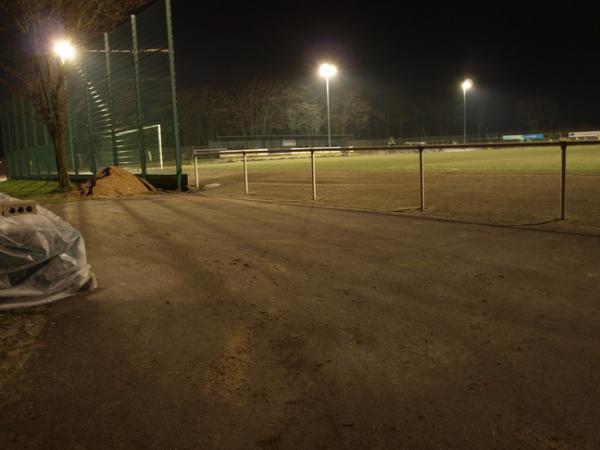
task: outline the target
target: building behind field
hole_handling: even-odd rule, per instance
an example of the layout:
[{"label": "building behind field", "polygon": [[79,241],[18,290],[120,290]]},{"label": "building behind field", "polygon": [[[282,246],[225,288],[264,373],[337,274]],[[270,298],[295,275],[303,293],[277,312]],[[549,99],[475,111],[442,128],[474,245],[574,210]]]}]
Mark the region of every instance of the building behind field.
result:
[{"label": "building behind field", "polygon": [[[209,141],[209,148],[214,149],[229,149],[233,150],[244,149],[259,149],[263,148],[278,149],[304,147],[328,147],[328,135],[258,135],[256,136],[218,136],[216,141]],[[332,147],[349,147],[353,146],[353,135],[331,135]]]}]

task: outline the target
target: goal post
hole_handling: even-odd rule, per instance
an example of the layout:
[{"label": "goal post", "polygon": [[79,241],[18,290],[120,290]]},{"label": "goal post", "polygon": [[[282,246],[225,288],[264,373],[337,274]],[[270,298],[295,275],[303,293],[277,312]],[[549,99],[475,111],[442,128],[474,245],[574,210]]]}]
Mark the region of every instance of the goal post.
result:
[{"label": "goal post", "polygon": [[[154,124],[150,125],[143,126],[143,131],[150,130],[156,130],[156,134],[158,155],[159,162],[161,171],[164,167],[163,151],[162,134],[162,129],[161,124]],[[139,130],[136,128],[117,132],[115,133],[115,137],[118,137],[130,134],[137,133]],[[152,151],[147,149],[146,149],[150,161],[152,161]],[[121,145],[117,142],[117,148]]]}]

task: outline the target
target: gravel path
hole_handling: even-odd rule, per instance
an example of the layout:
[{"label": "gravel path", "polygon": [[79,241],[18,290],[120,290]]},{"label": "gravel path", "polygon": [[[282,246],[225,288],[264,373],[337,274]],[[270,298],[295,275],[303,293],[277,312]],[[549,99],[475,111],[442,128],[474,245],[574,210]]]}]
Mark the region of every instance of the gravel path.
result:
[{"label": "gravel path", "polygon": [[52,205],[55,211],[82,231],[100,288],[91,295],[58,303],[43,310],[45,326],[25,366],[0,393],[0,448],[81,449],[186,448],[333,448],[480,449],[485,448],[600,449],[600,238],[566,233],[496,227],[186,194]]}]

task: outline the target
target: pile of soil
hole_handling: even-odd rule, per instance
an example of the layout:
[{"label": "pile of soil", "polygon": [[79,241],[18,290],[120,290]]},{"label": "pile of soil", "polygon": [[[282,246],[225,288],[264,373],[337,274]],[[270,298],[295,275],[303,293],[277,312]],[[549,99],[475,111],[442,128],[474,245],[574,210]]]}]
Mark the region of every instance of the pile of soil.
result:
[{"label": "pile of soil", "polygon": [[94,196],[111,197],[125,195],[143,194],[152,191],[156,190],[151,184],[144,180],[127,171],[114,166],[109,166],[97,173],[88,181],[80,186],[79,192],[83,196]]}]

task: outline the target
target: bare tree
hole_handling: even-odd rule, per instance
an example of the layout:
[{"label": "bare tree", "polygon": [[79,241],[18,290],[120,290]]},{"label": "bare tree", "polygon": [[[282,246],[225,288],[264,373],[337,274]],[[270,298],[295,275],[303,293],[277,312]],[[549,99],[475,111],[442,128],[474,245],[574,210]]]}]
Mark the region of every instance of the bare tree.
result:
[{"label": "bare tree", "polygon": [[369,120],[373,113],[371,105],[364,95],[352,88],[346,86],[343,95],[331,99],[331,108],[332,128],[336,133],[360,135],[368,128]]},{"label": "bare tree", "polygon": [[230,106],[233,116],[241,130],[241,134],[246,135],[267,135],[280,128],[282,120],[281,115],[281,104],[285,89],[285,84],[280,81],[265,79],[253,79],[237,87],[232,93],[232,102]]},{"label": "bare tree", "polygon": [[11,34],[23,44],[14,46],[9,55],[2,55],[2,65],[6,76],[3,81],[10,86],[12,90],[31,99],[37,114],[47,128],[54,144],[59,190],[68,191],[70,186],[65,148],[66,120],[65,72],[64,63],[51,54],[52,40],[61,37],[71,38],[78,43],[82,44],[101,33],[110,31],[125,20],[128,13],[148,2],[148,0],[0,0],[1,13],[4,18],[3,31]]},{"label": "bare tree", "polygon": [[285,128],[285,133],[315,135],[319,133],[323,122],[322,115],[322,110],[320,102],[320,98],[311,87],[305,84],[296,82],[297,83],[290,83],[286,89],[284,98],[285,102],[285,116],[286,121]]},{"label": "bare tree", "polygon": [[519,112],[518,117],[524,125],[525,124],[530,132],[539,131],[545,128],[549,129],[556,126],[555,122],[558,115],[558,108],[555,102],[551,99],[538,96],[531,95],[522,98],[518,105],[519,107]]}]

